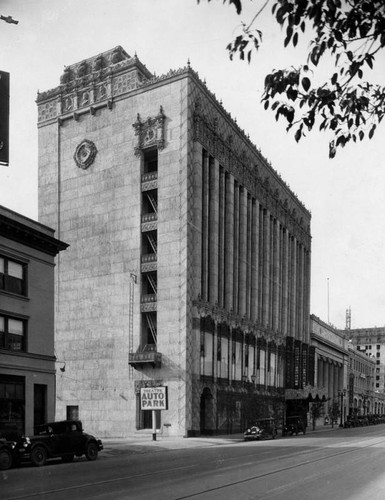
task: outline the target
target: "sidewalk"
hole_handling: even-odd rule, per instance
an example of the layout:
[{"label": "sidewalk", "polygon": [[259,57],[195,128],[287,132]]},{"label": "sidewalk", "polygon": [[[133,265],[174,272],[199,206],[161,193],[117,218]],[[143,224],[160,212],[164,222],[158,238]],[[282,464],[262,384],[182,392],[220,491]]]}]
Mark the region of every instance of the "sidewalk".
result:
[{"label": "sidewalk", "polygon": [[[106,452],[111,455],[130,452],[135,453],[146,453],[164,450],[166,449],[171,450],[206,447],[222,445],[229,445],[239,443],[243,443],[243,433],[227,435],[205,436],[185,438],[183,437],[175,437],[163,436],[157,433],[156,441],[153,440],[152,433],[144,433],[125,438],[106,438],[102,439],[104,447],[103,454]],[[336,425],[332,429],[331,425],[317,427],[314,431],[311,427],[307,427],[307,435],[322,432],[328,432],[337,430],[340,426]],[[290,439],[290,436],[283,437],[279,434],[276,440],[285,439]]]}]

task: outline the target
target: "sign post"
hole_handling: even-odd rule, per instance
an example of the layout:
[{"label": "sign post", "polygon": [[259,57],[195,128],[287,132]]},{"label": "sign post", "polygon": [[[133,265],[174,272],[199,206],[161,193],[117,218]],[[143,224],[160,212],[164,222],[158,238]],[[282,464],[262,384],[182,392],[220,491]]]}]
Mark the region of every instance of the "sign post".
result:
[{"label": "sign post", "polygon": [[10,98],[9,93],[9,85],[10,77],[9,73],[0,70],[0,165],[9,166],[9,102]]},{"label": "sign post", "polygon": [[159,387],[145,387],[140,390],[141,409],[146,411],[151,410],[152,412],[152,439],[156,442],[156,410],[168,410],[168,387],[161,386]]}]

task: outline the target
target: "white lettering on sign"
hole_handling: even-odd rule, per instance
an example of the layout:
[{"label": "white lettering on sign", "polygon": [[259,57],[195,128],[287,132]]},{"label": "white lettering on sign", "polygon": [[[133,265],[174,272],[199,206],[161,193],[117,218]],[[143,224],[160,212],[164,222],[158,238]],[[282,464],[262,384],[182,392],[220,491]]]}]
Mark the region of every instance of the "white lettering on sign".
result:
[{"label": "white lettering on sign", "polygon": [[167,387],[148,387],[146,388],[141,388],[140,396],[141,398],[141,410],[165,410],[168,408],[167,393]]}]

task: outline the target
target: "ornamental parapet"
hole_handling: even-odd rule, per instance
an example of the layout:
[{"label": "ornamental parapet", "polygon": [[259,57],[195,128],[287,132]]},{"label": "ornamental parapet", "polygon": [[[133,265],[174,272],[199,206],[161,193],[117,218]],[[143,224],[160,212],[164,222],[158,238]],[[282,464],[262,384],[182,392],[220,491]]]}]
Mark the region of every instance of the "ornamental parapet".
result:
[{"label": "ornamental parapet", "polygon": [[136,56],[132,57],[127,54],[122,47],[118,46],[110,50],[72,65],[65,67],[59,86],[53,89],[43,92],[39,92],[36,100],[38,107],[38,124],[55,119],[77,118],[78,115],[87,112],[94,114],[97,109],[106,106],[111,109],[113,98],[139,88],[142,83],[152,78],[152,75]]}]

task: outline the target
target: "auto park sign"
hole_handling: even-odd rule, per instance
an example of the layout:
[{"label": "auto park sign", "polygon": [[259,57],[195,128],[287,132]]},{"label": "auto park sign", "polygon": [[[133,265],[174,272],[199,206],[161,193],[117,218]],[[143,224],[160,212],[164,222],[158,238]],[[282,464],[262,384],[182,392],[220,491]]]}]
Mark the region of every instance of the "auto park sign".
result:
[{"label": "auto park sign", "polygon": [[163,387],[149,387],[141,388],[140,393],[141,406],[141,410],[168,410],[168,396],[167,387],[161,386]]}]

